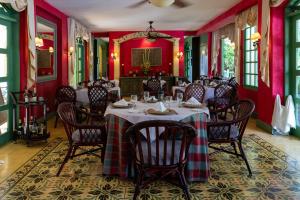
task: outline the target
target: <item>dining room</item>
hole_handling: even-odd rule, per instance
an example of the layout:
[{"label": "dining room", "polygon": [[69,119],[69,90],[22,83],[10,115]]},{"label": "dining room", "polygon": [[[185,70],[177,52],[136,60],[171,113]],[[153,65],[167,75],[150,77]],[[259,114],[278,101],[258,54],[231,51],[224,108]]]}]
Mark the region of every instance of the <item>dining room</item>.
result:
[{"label": "dining room", "polygon": [[300,199],[300,8],[300,0],[112,0],[108,1],[86,0],[0,0],[0,199],[202,199]]}]

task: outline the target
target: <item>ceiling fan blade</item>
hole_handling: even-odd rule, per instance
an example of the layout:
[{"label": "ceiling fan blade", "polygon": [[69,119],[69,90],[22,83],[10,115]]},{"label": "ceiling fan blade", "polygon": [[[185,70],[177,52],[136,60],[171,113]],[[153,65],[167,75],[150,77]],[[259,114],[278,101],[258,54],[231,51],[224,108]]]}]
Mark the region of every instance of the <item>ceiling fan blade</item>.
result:
[{"label": "ceiling fan blade", "polygon": [[174,0],[176,1],[172,4],[175,6],[179,8],[182,8],[190,6],[190,3],[185,2],[187,1],[181,0]]},{"label": "ceiling fan blade", "polygon": [[146,3],[150,3],[149,2],[148,0],[143,0],[141,1],[136,3],[129,6],[127,7],[130,8],[137,8],[141,6]]}]

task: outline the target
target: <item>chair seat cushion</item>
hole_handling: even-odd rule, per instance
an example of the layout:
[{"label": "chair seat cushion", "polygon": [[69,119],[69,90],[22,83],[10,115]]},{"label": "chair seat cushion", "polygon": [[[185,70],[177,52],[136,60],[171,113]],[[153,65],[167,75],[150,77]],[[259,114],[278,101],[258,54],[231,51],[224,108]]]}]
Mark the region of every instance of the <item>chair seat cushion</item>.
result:
[{"label": "chair seat cushion", "polygon": [[[209,139],[227,139],[228,135],[228,126],[224,127],[210,127],[208,138]],[[236,139],[239,135],[239,130],[237,126],[235,125],[231,125],[230,130],[230,139]]]},{"label": "chair seat cushion", "polygon": [[[73,142],[78,143],[101,143],[102,141],[101,131],[100,129],[76,129],[72,134],[72,138]],[[82,138],[80,138],[80,130],[81,130]]]},{"label": "chair seat cushion", "polygon": [[[181,140],[177,140],[175,141],[174,154],[174,164],[178,163],[179,161],[180,152],[181,146]],[[166,165],[171,165],[172,155],[172,140],[167,140],[167,146]],[[146,141],[142,141],[141,143],[144,161],[145,164],[151,164],[149,163],[148,162],[148,146]],[[163,165],[164,153],[164,142],[165,141],[161,140],[159,142],[159,165]],[[152,165],[156,165],[156,141],[155,141],[151,143],[151,149]],[[136,147],[137,157],[138,160],[140,160],[140,157],[138,147]]]}]

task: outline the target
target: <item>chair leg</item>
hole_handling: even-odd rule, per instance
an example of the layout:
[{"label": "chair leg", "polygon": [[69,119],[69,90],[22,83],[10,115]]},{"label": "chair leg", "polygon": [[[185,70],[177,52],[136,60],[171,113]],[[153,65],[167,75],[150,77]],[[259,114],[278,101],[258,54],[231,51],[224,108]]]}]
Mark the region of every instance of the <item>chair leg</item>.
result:
[{"label": "chair leg", "polygon": [[245,162],[249,173],[248,177],[251,177],[252,176],[252,172],[249,164],[243,149],[242,146],[241,140],[240,142],[239,140],[238,145],[239,149],[242,157]]},{"label": "chair leg", "polygon": [[190,200],[190,197],[188,187],[184,174],[184,169],[182,168],[183,169],[178,169],[178,171],[177,171],[180,181],[181,186],[183,190],[185,197],[185,199]]},{"label": "chair leg", "polygon": [[139,169],[139,171],[135,187],[135,191],[134,193],[133,200],[136,200],[140,192],[140,188],[142,183],[143,177],[144,176],[143,173],[143,171],[142,173]]},{"label": "chair leg", "polygon": [[58,171],[56,175],[57,176],[59,176],[65,164],[66,164],[70,157],[73,147],[73,146],[70,145],[67,153]]},{"label": "chair leg", "polygon": [[73,149],[71,156],[71,158],[72,160],[74,156],[76,152],[76,151],[78,148],[78,146],[74,146]]},{"label": "chair leg", "polygon": [[235,142],[231,142],[231,144],[234,149],[235,153],[238,159],[238,157],[239,157],[237,152],[236,143]]},{"label": "chair leg", "polygon": [[59,117],[57,112],[56,111],[56,115],[54,128],[58,127],[57,126],[58,119]]}]

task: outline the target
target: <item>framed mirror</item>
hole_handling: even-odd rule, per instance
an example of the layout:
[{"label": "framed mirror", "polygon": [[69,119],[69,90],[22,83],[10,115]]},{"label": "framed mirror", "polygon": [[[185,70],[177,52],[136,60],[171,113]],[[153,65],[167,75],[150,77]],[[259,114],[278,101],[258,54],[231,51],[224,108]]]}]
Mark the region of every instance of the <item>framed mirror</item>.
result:
[{"label": "framed mirror", "polygon": [[57,28],[56,24],[43,18],[39,16],[37,16],[36,35],[35,41],[36,45],[37,63],[37,81],[39,82],[43,82],[52,80],[56,80],[57,76]]}]

